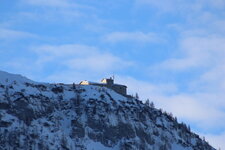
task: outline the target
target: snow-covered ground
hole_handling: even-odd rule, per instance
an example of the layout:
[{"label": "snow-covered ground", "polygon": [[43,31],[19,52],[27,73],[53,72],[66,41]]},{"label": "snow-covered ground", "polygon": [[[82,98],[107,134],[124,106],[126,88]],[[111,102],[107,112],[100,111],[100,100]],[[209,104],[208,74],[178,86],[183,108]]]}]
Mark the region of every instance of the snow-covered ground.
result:
[{"label": "snow-covered ground", "polygon": [[177,120],[168,114],[141,102],[141,101],[134,98],[123,96],[110,89],[103,87],[89,85],[57,84],[40,83],[32,81],[20,75],[15,75],[0,71],[0,149],[5,149],[9,150],[15,148],[19,150],[30,149],[35,150],[44,149],[42,150],[52,149],[81,150],[85,149],[90,150],[117,150],[122,149],[135,150],[139,149],[148,150],[214,150],[206,141],[199,138],[199,136],[191,132],[185,124],[178,123]]}]

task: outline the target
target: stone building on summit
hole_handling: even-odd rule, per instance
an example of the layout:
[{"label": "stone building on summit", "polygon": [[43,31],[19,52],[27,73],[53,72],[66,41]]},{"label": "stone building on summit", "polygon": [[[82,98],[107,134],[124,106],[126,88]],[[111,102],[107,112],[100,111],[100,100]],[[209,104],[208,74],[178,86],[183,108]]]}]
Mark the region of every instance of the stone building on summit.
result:
[{"label": "stone building on summit", "polygon": [[109,88],[122,95],[127,96],[127,86],[123,85],[117,84],[114,83],[114,79],[110,77],[111,78],[106,78],[102,79],[100,83],[91,82],[86,80],[80,82],[80,85],[94,85],[98,86],[105,87]]}]

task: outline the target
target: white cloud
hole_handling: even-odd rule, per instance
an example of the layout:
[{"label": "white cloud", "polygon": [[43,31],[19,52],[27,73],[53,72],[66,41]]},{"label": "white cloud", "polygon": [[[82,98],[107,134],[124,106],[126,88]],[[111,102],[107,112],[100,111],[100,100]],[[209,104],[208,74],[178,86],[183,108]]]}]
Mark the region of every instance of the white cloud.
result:
[{"label": "white cloud", "polygon": [[153,8],[157,8],[160,12],[164,13],[173,12],[179,11],[192,13],[202,11],[205,9],[203,8],[211,8],[219,10],[223,10],[221,9],[225,8],[225,2],[222,0],[197,0],[199,1],[191,0],[188,1],[184,0],[156,0],[158,1],[152,0],[136,0],[136,3],[140,5],[146,5],[146,4]]},{"label": "white cloud", "polygon": [[[208,37],[190,37],[186,38],[182,41],[181,48],[184,54],[184,58],[174,59],[169,59],[160,64],[155,68],[165,69],[184,72],[192,68],[195,68],[203,72],[195,79],[190,80],[189,85],[189,90],[193,92],[190,93],[186,92],[186,94],[181,97],[172,97],[169,101],[170,103],[168,104],[163,101],[162,106],[169,108],[178,116],[189,120],[194,121],[201,127],[201,123],[208,125],[201,128],[222,128],[225,124],[221,120],[225,120],[225,100],[224,102],[225,96],[224,92],[225,90],[225,66],[224,68],[225,60],[224,61],[225,53],[225,38],[219,37],[210,36]],[[188,111],[183,111],[181,110],[190,110]],[[182,105],[186,107],[184,109]],[[195,113],[194,115],[191,113]]]},{"label": "white cloud", "polygon": [[80,17],[86,17],[84,13],[82,13],[82,11],[75,9],[66,8],[60,9],[57,11],[56,12],[54,8],[50,9],[44,9],[40,11],[43,13],[33,11],[21,12],[19,12],[12,22],[16,22],[14,21],[15,19],[18,23],[20,20],[21,19],[26,19],[26,21],[33,21],[43,23],[43,22],[47,23],[51,22],[55,22],[58,24],[62,22],[65,23],[71,23],[78,22],[78,19],[80,19]]},{"label": "white cloud", "polygon": [[96,47],[84,45],[76,44],[67,44],[63,45],[44,45],[36,47],[34,47],[31,49],[40,55],[47,55],[57,57],[66,57],[66,56],[70,57],[74,57],[87,55],[91,55],[95,54],[98,49]]},{"label": "white cloud", "polygon": [[212,145],[213,146],[219,150],[220,147],[220,150],[224,150],[225,148],[225,142],[224,141],[225,137],[225,133],[223,133],[218,135],[214,134],[207,134],[205,135],[206,139],[210,141],[210,145],[211,143]]},{"label": "white cloud", "polygon": [[213,130],[217,125],[217,128],[223,128],[225,124],[225,123],[220,120],[225,120],[225,113],[219,107],[215,107],[215,105],[210,105],[213,101],[217,101],[215,99],[211,99],[210,101],[204,97],[198,96],[191,94],[185,93],[187,94],[180,94],[174,95],[170,97],[166,96],[158,97],[156,101],[156,102],[168,111],[173,113],[176,116],[181,119],[187,120],[191,122],[194,122],[197,127],[206,130]]},{"label": "white cloud", "polygon": [[128,86],[128,92],[132,94],[138,93],[140,97],[144,102],[148,98],[154,102],[158,108],[162,108],[167,111],[172,113],[179,118],[183,120],[187,120],[196,124],[200,128],[209,129],[213,129],[215,126],[220,127],[225,127],[225,122],[220,121],[225,119],[225,114],[221,108],[222,104],[225,106],[225,103],[217,104],[218,97],[213,94],[215,93],[178,93],[178,89],[177,85],[172,83],[162,84],[155,84],[144,81],[140,81],[130,77],[124,77],[118,76],[116,79],[117,82],[124,84]]},{"label": "white cloud", "polygon": [[[187,119],[196,123],[200,128],[211,129],[216,127],[221,129],[225,124],[221,120],[225,120],[225,101],[224,103],[225,95],[224,93],[225,89],[225,66],[224,68],[225,60],[224,61],[225,53],[225,37],[221,36],[209,35],[205,34],[204,36],[194,36],[195,33],[189,34],[182,37],[180,41],[180,50],[179,57],[171,58],[166,60],[161,63],[155,65],[154,68],[156,68],[158,72],[173,71],[177,73],[189,71],[194,68],[200,71],[200,75],[192,79],[191,77],[189,78],[190,82],[186,85],[189,89],[179,94],[173,94],[173,96],[165,96],[165,94],[157,95],[156,96],[157,101],[159,105],[174,113],[176,115],[181,118]],[[180,86],[183,87],[183,85],[179,85],[179,83],[175,83]],[[204,126],[201,124],[204,123]]]},{"label": "white cloud", "polygon": [[175,6],[179,6],[180,2],[179,4],[177,0],[171,0],[173,1],[169,0],[156,0],[158,1],[150,0],[137,0],[138,5],[139,4],[143,4],[146,5],[146,4],[154,8],[157,8],[164,12],[172,11],[173,9],[178,8],[174,6],[174,3],[178,4]]},{"label": "white cloud", "polygon": [[205,1],[205,3],[210,7],[212,7],[218,9],[224,9],[225,7],[225,1],[223,0],[206,0],[207,1],[204,0],[202,0],[201,1],[203,4],[204,2]]},{"label": "white cloud", "polygon": [[133,63],[124,61],[118,57],[114,56],[110,54],[104,53],[96,53],[95,55],[91,55],[81,58],[77,58],[70,60],[65,63],[70,64],[71,68],[76,69],[89,69],[93,71],[99,72],[103,71],[104,72],[122,69],[122,68],[131,66],[132,64]]},{"label": "white cloud", "polygon": [[181,39],[180,45],[180,49],[182,53],[183,56],[178,56],[181,58],[174,58],[168,59],[161,63],[162,64],[158,64],[153,68],[158,68],[171,70],[176,71],[185,71],[189,69],[203,67],[214,67],[220,64],[223,59],[224,59],[225,55],[225,38],[221,37],[210,36],[206,37],[184,37],[184,39]]},{"label": "white cloud", "polygon": [[212,25],[215,29],[216,30],[220,33],[225,33],[225,29],[223,28],[225,25],[225,20],[216,20],[212,22]]},{"label": "white cloud", "polygon": [[0,39],[7,40],[19,39],[26,38],[35,38],[38,37],[34,34],[28,32],[15,30],[10,29],[0,28]]},{"label": "white cloud", "polygon": [[206,7],[208,3],[206,2],[210,0],[197,0],[199,1],[191,0],[188,1],[184,0],[156,0],[158,1],[152,0],[136,0],[137,5],[141,6],[143,5],[148,6],[152,8],[157,10],[157,13],[161,14],[162,13],[176,13],[179,15],[183,15],[188,16],[191,14],[196,13],[200,11],[205,7]]},{"label": "white cloud", "polygon": [[219,61],[221,62],[214,66],[213,66],[209,69],[205,71],[205,72],[201,74],[197,80],[193,80],[190,84],[190,88],[191,88],[196,91],[204,91],[210,93],[211,93],[218,96],[217,98],[217,102],[222,102],[224,103],[218,103],[225,108],[225,100],[224,102],[225,97],[224,90],[225,92],[225,65],[224,67],[225,61]]},{"label": "white cloud", "polygon": [[74,69],[75,70],[68,70],[55,73],[56,74],[51,74],[44,78],[40,79],[41,82],[46,81],[44,82],[59,83],[69,83],[69,84],[73,83],[77,83],[77,85],[80,81],[85,80],[87,80],[96,81],[98,74],[96,77],[96,74],[87,74],[86,71],[81,72]]},{"label": "white cloud", "polygon": [[142,42],[157,42],[162,41],[156,34],[152,33],[135,32],[113,32],[109,34],[105,36],[104,35],[104,40],[110,42],[114,43],[119,42],[127,41]]},{"label": "white cloud", "polygon": [[[101,78],[110,76],[116,72],[122,71],[127,68],[135,66],[135,63],[130,61],[125,60],[111,53],[101,50],[96,47],[84,45],[74,44],[66,44],[64,45],[46,45],[30,47],[30,52],[35,52],[33,53],[37,55],[31,59],[25,58],[23,60],[19,59],[12,59],[8,63],[1,64],[7,68],[11,68],[12,71],[27,75],[33,79],[37,81],[54,82],[63,82],[65,83],[78,82],[81,80],[91,80],[95,81]],[[54,73],[50,71],[46,71],[44,77],[39,74],[39,76],[35,75],[50,67],[50,68],[54,67]],[[21,68],[26,69],[21,73]],[[26,73],[23,72],[30,72]]]},{"label": "white cloud", "polygon": [[[225,53],[224,20],[225,0],[200,0],[196,1],[178,0],[136,0],[139,5],[147,5],[158,10],[155,15],[171,13],[177,14],[172,18],[179,17],[182,23],[174,23],[181,35],[180,37],[179,54],[174,57],[170,58],[155,66],[159,72],[167,74],[165,71],[184,72],[193,68],[200,70],[205,69],[197,78],[190,81],[189,89],[192,89],[192,93],[185,91],[178,93],[180,87],[179,83],[168,83],[154,84],[149,82],[141,81],[128,77],[118,77],[117,82],[128,85],[128,90],[132,93],[138,92],[141,98],[153,100],[158,108],[162,108],[167,111],[184,120],[195,123],[197,127],[207,130],[215,128],[223,128],[225,124],[223,121],[225,118],[224,110],[225,106],[225,73],[224,62]],[[38,56],[37,60],[23,62],[19,61],[11,62],[11,67],[16,67],[20,70],[26,66],[32,67],[33,70],[40,69],[52,63],[55,67],[62,66],[61,72],[54,72],[40,79],[40,81],[62,82],[70,83],[79,81],[85,79],[96,81],[100,77],[106,76],[112,72],[116,72],[134,65],[134,64],[110,53],[104,51],[92,46],[72,44],[66,45],[46,45],[37,47],[32,49]],[[69,0],[21,0],[27,5],[41,8],[41,14],[39,11],[21,12],[19,19],[35,19],[42,22],[56,20],[65,23],[65,20],[76,21],[83,24],[77,17],[84,16],[85,20],[89,20],[90,26],[84,25],[87,29],[94,28],[92,23],[96,24],[95,13],[94,8],[88,6],[78,5],[75,1]],[[106,42],[116,43],[119,42],[137,42],[142,43],[163,42],[156,33],[136,31],[138,32],[113,32],[103,37]],[[20,38],[35,37],[30,33],[6,29],[0,29],[0,39],[5,39],[9,38],[16,39]],[[209,135],[207,139],[213,144],[218,147],[217,145],[222,145],[221,148],[225,149],[223,144],[225,137],[222,133],[220,136]],[[99,31],[104,22],[98,22],[97,26],[94,30]],[[32,69],[25,67],[28,71]]]},{"label": "white cloud", "polygon": [[73,6],[71,2],[72,1],[66,0],[22,0],[22,2],[27,4],[41,6],[56,7],[71,7]]},{"label": "white cloud", "polygon": [[127,76],[118,76],[116,79],[117,82],[127,85],[128,89],[128,92],[132,94],[138,93],[141,99],[146,100],[148,98],[152,98],[154,94],[155,95],[159,95],[166,94],[175,93],[177,92],[177,88],[175,84],[158,84],[157,86],[154,84],[149,83],[149,82],[137,80],[137,79]]},{"label": "white cloud", "polygon": [[31,48],[31,50],[37,54],[38,54],[38,59],[36,63],[37,64],[40,66],[42,66],[48,63],[49,62],[55,62],[60,64],[65,65],[71,68],[72,68],[71,63],[68,63],[72,60],[80,58],[84,58],[88,56],[93,56],[98,50],[97,48],[90,46],[75,44],[67,44],[63,45],[45,45],[34,47]]},{"label": "white cloud", "polygon": [[44,7],[55,8],[60,8],[65,10],[65,9],[69,10],[67,9],[84,9],[95,10],[95,8],[91,6],[80,4],[76,1],[72,0],[22,0],[20,1],[24,4],[28,4],[28,5]]},{"label": "white cloud", "polygon": [[101,51],[98,48],[90,46],[75,44],[72,44],[68,45],[57,45],[59,46],[46,45],[34,48],[32,48],[33,51],[38,54],[38,59],[36,63],[41,66],[48,65],[48,63],[53,62],[58,64],[64,66],[72,72],[77,71],[81,71],[87,74],[89,74],[95,72],[96,74],[109,73],[114,71],[118,71],[125,68],[130,67],[134,65],[134,63],[129,61],[124,60],[119,57],[107,52]]},{"label": "white cloud", "polygon": [[[201,136],[205,136],[207,141],[215,147],[218,148],[224,149],[224,134],[219,135],[205,135],[199,131],[204,131],[205,133],[213,131],[217,129],[223,130],[225,125],[224,121],[225,117],[224,107],[222,108],[221,106],[225,106],[225,103],[223,97],[225,98],[225,95],[221,96],[222,95],[214,95],[217,93],[207,93],[209,92],[201,93],[178,93],[178,88],[176,84],[155,84],[144,81],[140,81],[130,77],[125,77],[117,76],[116,79],[117,82],[127,85],[129,93],[135,94],[136,91],[144,102],[148,98],[153,101],[157,108],[162,108],[162,109],[172,113],[174,116],[178,117],[178,120],[186,123],[187,124],[195,124],[195,132]],[[220,102],[219,98],[223,98]]]},{"label": "white cloud", "polygon": [[[20,0],[22,6],[26,7],[30,7],[31,6],[37,8],[38,11],[33,11],[34,9],[17,13],[19,15],[14,19],[23,18],[30,19],[41,22],[45,21],[46,22],[53,22],[57,21],[57,25],[59,23],[70,23],[77,22],[82,23],[80,20],[84,18],[92,18],[93,14],[95,14],[96,9],[94,7],[87,5],[80,4],[76,1],[70,0]],[[87,15],[89,14],[86,12],[90,12],[91,15]]]},{"label": "white cloud", "polygon": [[[152,93],[157,107],[161,107],[166,110],[172,113],[179,118],[195,124],[195,125],[200,131],[204,130],[207,134],[216,129],[224,132],[225,128],[224,129],[225,123],[223,120],[225,119],[225,93],[224,95],[225,87],[225,43],[225,36],[222,34],[225,32],[217,32],[222,30],[215,28],[217,27],[210,23],[210,28],[204,28],[200,30],[196,29],[196,30],[190,32],[190,30],[184,32],[183,33],[181,29],[181,37],[179,43],[179,52],[176,52],[176,55],[163,61],[163,62],[150,67],[155,71],[159,73],[163,73],[167,74],[167,71],[172,72],[178,76],[180,75],[175,73],[184,73],[188,71],[193,71],[190,69],[198,70],[198,75],[193,78],[186,76],[190,82],[185,85],[180,85],[184,83],[176,83],[178,87],[183,87],[187,86],[189,88],[186,90],[182,90],[182,93],[174,93],[168,96],[162,92],[162,94],[156,94]],[[220,136],[206,136],[210,143],[217,147],[224,149],[224,134]],[[219,22],[220,25],[224,22]],[[206,21],[207,23],[210,19]]]}]

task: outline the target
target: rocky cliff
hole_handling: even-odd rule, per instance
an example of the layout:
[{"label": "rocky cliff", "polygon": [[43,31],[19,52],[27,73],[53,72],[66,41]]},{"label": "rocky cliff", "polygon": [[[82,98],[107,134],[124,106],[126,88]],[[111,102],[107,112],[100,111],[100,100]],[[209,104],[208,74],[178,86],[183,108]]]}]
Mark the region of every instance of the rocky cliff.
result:
[{"label": "rocky cliff", "polygon": [[190,131],[189,127],[182,123],[178,123],[176,118],[153,107],[152,105],[144,104],[139,100],[131,97],[125,97],[109,89],[101,87],[88,85],[88,86],[61,84],[51,84],[34,82],[22,76],[10,74],[2,71],[0,73],[0,149],[3,150],[215,150],[207,142],[203,140],[196,134]]}]

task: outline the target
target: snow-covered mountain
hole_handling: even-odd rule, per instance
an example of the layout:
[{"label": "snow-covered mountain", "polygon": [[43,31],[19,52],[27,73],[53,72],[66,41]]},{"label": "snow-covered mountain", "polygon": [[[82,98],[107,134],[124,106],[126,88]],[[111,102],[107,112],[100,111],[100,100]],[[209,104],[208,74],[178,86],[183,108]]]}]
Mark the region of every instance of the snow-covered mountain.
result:
[{"label": "snow-covered mountain", "polygon": [[152,105],[144,104],[141,101],[131,97],[126,97],[119,94],[110,89],[103,87],[88,85],[84,86],[72,84],[51,84],[34,82],[20,75],[15,75],[0,71],[0,149],[3,150],[91,150],[216,150],[205,141],[201,139],[198,135],[194,133],[184,124],[178,123],[176,118],[153,107]]}]

